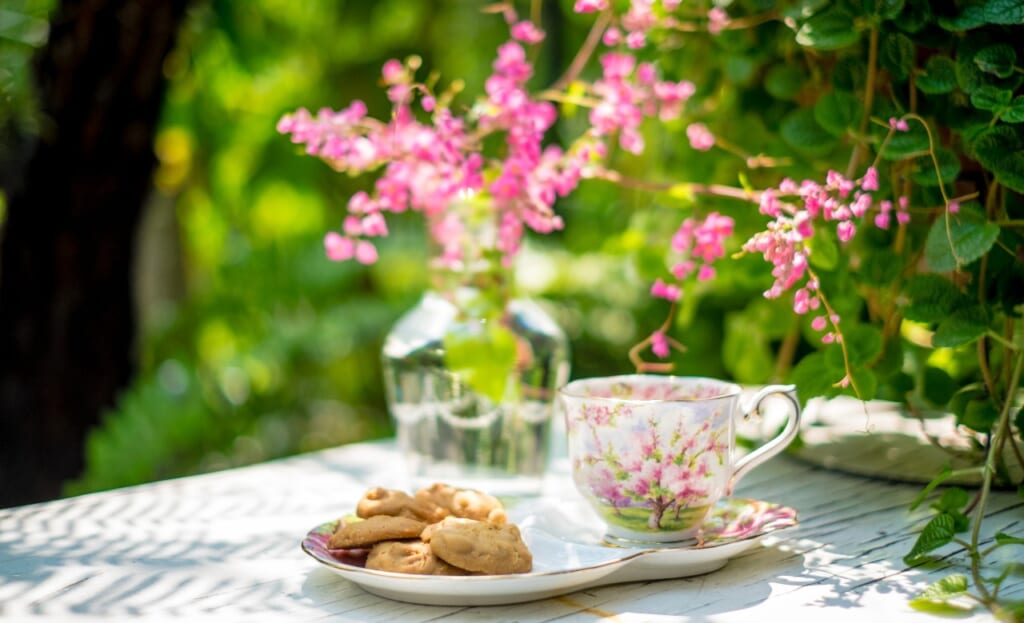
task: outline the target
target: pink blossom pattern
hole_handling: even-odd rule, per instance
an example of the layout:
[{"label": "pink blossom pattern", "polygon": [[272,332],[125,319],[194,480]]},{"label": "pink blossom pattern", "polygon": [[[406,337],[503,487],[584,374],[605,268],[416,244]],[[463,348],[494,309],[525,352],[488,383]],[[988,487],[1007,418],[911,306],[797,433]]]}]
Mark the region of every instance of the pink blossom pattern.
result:
[{"label": "pink blossom pattern", "polygon": [[[569,399],[566,404],[574,478],[581,491],[606,510],[603,514],[607,520],[633,530],[640,528],[651,531],[689,529],[699,524],[722,491],[728,478],[730,448],[728,435],[733,397],[691,403],[614,401],[607,403],[591,399]],[[643,509],[647,514],[643,526],[636,525],[635,512],[626,513],[626,509]]]}]

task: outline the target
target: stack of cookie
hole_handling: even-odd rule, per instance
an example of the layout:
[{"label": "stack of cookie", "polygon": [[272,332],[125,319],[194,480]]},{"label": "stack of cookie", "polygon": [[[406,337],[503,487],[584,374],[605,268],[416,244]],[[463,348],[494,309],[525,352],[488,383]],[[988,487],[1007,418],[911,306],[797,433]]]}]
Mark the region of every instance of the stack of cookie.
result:
[{"label": "stack of cookie", "polygon": [[340,521],[328,544],[328,548],[347,550],[369,548],[365,568],[422,575],[490,575],[529,572],[532,568],[532,556],[515,525],[508,522],[506,512],[499,500],[483,492],[438,483],[411,496],[403,492],[377,487],[369,490],[360,500],[356,509],[357,520]]}]

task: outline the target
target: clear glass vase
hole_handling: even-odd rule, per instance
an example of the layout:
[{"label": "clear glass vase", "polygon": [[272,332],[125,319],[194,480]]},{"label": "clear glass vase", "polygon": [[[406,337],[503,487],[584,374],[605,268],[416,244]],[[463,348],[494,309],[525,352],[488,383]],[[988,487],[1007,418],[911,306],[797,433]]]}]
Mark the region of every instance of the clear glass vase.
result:
[{"label": "clear glass vase", "polygon": [[465,245],[455,262],[435,254],[430,263],[431,286],[416,305],[397,322],[385,340],[382,356],[388,403],[413,488],[440,481],[463,487],[477,488],[497,495],[538,495],[549,457],[555,392],[569,377],[568,339],[553,318],[533,301],[511,296],[512,274],[494,251],[492,217],[485,204],[466,207],[479,218],[466,218]]}]

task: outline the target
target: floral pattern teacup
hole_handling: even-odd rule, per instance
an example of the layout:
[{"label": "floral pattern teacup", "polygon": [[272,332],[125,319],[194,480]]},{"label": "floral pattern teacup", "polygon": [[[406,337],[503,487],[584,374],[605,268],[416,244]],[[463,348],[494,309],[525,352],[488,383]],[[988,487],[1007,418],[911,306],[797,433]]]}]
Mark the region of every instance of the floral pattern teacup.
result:
[{"label": "floral pattern teacup", "polygon": [[[767,386],[758,391],[746,404],[740,405],[740,386],[710,378],[629,375],[576,380],[559,390],[567,425],[570,457],[575,485],[606,523],[609,536],[633,541],[670,542],[695,537],[712,507],[724,495],[730,495],[736,482],[748,471],[784,449],[798,432],[800,409],[793,386]],[[782,433],[743,458],[735,458],[735,417],[753,412],[769,396],[778,394],[789,399],[793,410]]]}]

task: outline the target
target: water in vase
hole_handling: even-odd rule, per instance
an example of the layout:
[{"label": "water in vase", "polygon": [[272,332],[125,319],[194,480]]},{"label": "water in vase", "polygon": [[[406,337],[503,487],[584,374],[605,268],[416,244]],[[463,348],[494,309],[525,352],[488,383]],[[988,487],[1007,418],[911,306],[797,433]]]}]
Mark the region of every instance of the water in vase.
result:
[{"label": "water in vase", "polygon": [[480,332],[487,320],[467,316],[446,298],[434,293],[427,293],[417,306],[400,319],[388,336],[383,349],[383,364],[389,407],[413,487],[425,486],[437,481],[484,490],[497,495],[527,495],[539,493],[549,454],[555,392],[568,378],[568,345],[562,330],[542,308],[528,300],[510,300],[501,323],[515,336],[516,364],[509,372],[502,400],[475,391],[464,375],[452,370],[445,355],[445,336]]}]

